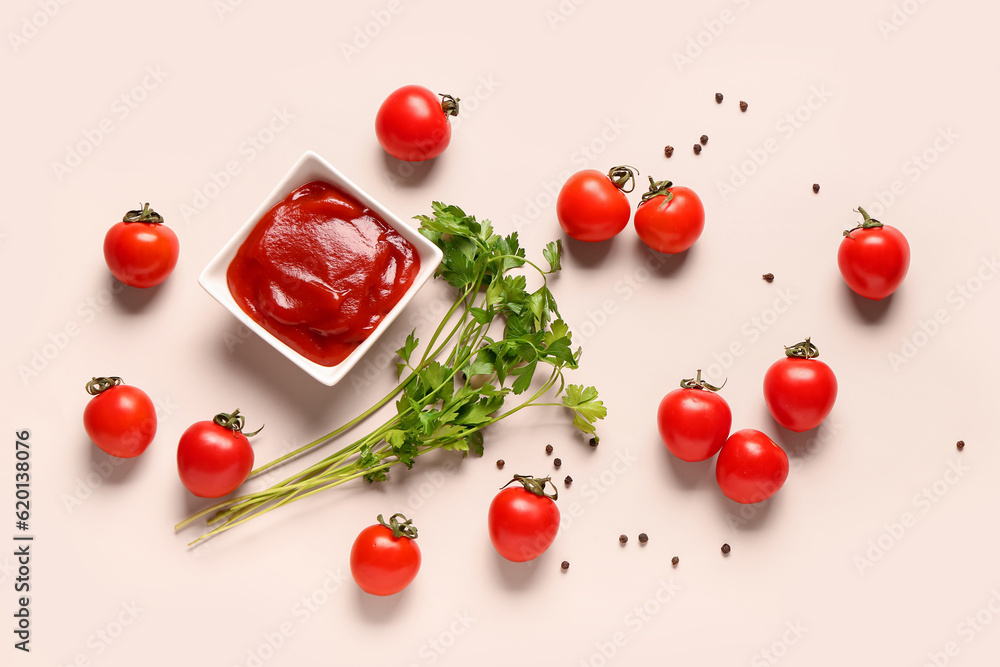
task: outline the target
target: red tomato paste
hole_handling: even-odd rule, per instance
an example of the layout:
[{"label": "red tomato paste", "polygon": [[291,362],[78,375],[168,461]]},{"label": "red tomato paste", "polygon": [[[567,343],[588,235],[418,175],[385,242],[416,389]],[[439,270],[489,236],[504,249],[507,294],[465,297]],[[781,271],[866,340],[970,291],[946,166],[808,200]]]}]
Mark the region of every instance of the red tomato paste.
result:
[{"label": "red tomato paste", "polygon": [[375,213],[357,200],[325,182],[315,181],[299,187],[271,209],[255,225],[227,269],[227,284],[238,305],[257,323],[304,357],[324,366],[336,366],[364,341],[398,302],[414,280],[420,265],[416,248]]}]

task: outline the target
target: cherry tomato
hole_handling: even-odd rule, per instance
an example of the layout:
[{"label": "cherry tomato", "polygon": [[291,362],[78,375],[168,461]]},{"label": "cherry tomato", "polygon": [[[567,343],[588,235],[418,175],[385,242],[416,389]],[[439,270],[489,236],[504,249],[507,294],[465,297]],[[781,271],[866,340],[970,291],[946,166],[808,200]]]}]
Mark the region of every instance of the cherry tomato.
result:
[{"label": "cherry tomato", "polygon": [[705,215],[703,205],[697,194],[691,189],[681,186],[673,186],[670,181],[657,182],[650,178],[650,189],[644,195],[635,215],[634,226],[641,240],[652,249],[662,253],[674,254],[686,251],[698,240],[704,228]]},{"label": "cherry tomato", "polygon": [[217,498],[231,493],[245,481],[253,467],[254,454],[247,436],[255,435],[261,429],[249,434],[242,433],[245,419],[237,410],[232,413],[220,413],[211,421],[200,421],[190,426],[181,436],[177,451],[178,472],[183,485],[196,497]]},{"label": "cherry tomato", "polygon": [[560,514],[555,502],[558,496],[557,489],[550,495],[546,494],[544,488],[547,483],[551,484],[550,477],[536,478],[516,474],[509,484],[517,482],[523,486],[509,488],[505,487],[496,495],[489,508],[488,523],[491,542],[500,555],[513,562],[524,562],[536,558],[546,551],[555,539],[559,526]]},{"label": "cherry tomato", "polygon": [[781,448],[762,432],[752,429],[743,429],[732,434],[720,450],[716,465],[716,476],[719,487],[727,497],[739,503],[748,504],[760,502],[770,497],[782,487],[788,475],[789,465],[787,456]]},{"label": "cherry tomato", "polygon": [[828,365],[816,358],[820,351],[807,339],[802,343],[786,348],[786,356],[770,366],[765,375],[763,383],[764,396],[769,412],[780,425],[796,432],[802,432],[819,426],[831,412],[836,399],[838,388],[836,377]]},{"label": "cherry tomato", "polygon": [[86,389],[93,397],[88,403],[84,411],[83,419],[86,432],[93,442],[101,449],[111,455],[122,458],[131,458],[142,454],[154,438],[157,427],[157,419],[154,405],[146,393],[136,387],[124,385],[120,377],[99,377],[87,382]]},{"label": "cherry tomato", "polygon": [[720,389],[702,381],[700,369],[695,379],[682,380],[681,387],[670,392],[661,400],[657,413],[657,423],[660,436],[669,451],[682,460],[691,462],[706,460],[719,451],[729,435],[732,419],[731,411],[726,401],[716,392]]},{"label": "cherry tomato", "polygon": [[565,233],[577,241],[598,242],[607,240],[618,234],[627,226],[631,211],[625,192],[631,192],[634,187],[634,172],[630,167],[620,166],[614,168],[606,175],[600,171],[589,169],[575,173],[562,186],[556,202],[556,211],[559,224]]},{"label": "cherry tomato", "polygon": [[900,285],[907,273],[910,260],[910,248],[905,236],[897,229],[873,219],[859,205],[858,209],[864,220],[854,229],[845,231],[838,252],[838,263],[841,274],[849,287],[860,296],[874,300],[881,300],[893,293]]},{"label": "cherry tomato", "polygon": [[106,234],[103,249],[106,262],[112,274],[121,282],[132,287],[147,288],[160,284],[169,276],[175,267],[179,256],[179,242],[175,232],[163,224],[163,218],[149,207],[148,203],[140,210],[127,211],[122,221],[112,226]]},{"label": "cherry tomato", "polygon": [[424,86],[407,85],[391,93],[382,104],[377,113],[375,122],[376,136],[382,148],[392,156],[404,161],[421,161],[436,157],[442,153],[450,143],[451,131],[449,116],[457,116],[459,99],[446,95],[436,95]]},{"label": "cherry tomato", "polygon": [[383,596],[396,594],[408,586],[417,575],[421,562],[420,550],[416,542],[417,530],[404,515],[398,513],[391,516],[388,525],[379,514],[378,523],[362,530],[351,547],[350,566],[353,577],[360,588],[369,594]]}]

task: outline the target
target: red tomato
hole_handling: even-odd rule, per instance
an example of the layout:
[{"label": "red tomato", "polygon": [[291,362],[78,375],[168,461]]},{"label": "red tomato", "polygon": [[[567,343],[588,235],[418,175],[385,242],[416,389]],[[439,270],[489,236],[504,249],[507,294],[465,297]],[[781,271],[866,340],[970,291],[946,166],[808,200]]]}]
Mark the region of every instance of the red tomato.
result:
[{"label": "red tomato", "polygon": [[361,531],[353,544],[350,556],[351,573],[359,587],[369,594],[383,596],[396,594],[408,586],[417,575],[421,562],[420,550],[416,542],[417,530],[404,515],[397,513],[390,518],[390,523],[386,524],[381,514],[377,518],[379,523],[368,527]]},{"label": "red tomato", "polygon": [[490,538],[497,552],[506,559],[515,562],[524,562],[534,559],[546,551],[555,539],[560,524],[560,514],[555,502],[558,496],[557,489],[551,496],[544,492],[545,483],[551,483],[550,477],[538,478],[516,475],[508,484],[519,482],[522,486],[502,489],[495,497],[489,508],[488,523]]},{"label": "red tomato", "polygon": [[631,192],[634,186],[634,172],[630,167],[620,166],[612,169],[607,175],[597,170],[589,169],[574,173],[561,188],[556,204],[556,211],[559,224],[565,233],[577,241],[598,242],[607,240],[618,234],[627,226],[631,211],[625,192]]},{"label": "red tomato", "polygon": [[[185,487],[197,497],[217,498],[231,493],[245,481],[253,467],[254,454],[247,436],[243,433],[244,417],[237,410],[230,414],[220,413],[211,421],[200,421],[190,426],[182,435],[178,444],[177,459],[179,476]],[[255,435],[260,429],[248,435]]]},{"label": "red tomato", "polygon": [[691,462],[707,460],[719,451],[729,435],[732,419],[731,411],[726,400],[716,393],[719,389],[701,380],[700,369],[695,379],[682,380],[680,388],[670,392],[661,400],[657,413],[657,423],[660,436],[669,451],[682,460]]},{"label": "red tomato", "polygon": [[106,262],[112,274],[121,282],[132,287],[147,288],[160,284],[169,276],[175,267],[179,256],[179,242],[175,232],[163,224],[163,218],[150,208],[147,202],[142,209],[129,211],[120,222],[111,227],[105,237],[103,249]]},{"label": "red tomato", "polygon": [[907,273],[910,259],[910,248],[905,236],[897,229],[870,218],[867,212],[859,206],[864,219],[856,229],[845,231],[838,252],[838,263],[841,274],[849,287],[860,296],[874,300],[881,300],[893,293],[900,285]]},{"label": "red tomato", "polygon": [[836,399],[838,388],[836,377],[828,365],[817,359],[818,349],[807,339],[803,342],[786,349],[786,357],[772,364],[765,375],[763,384],[764,396],[769,412],[780,425],[796,432],[802,432],[819,426],[831,412]]},{"label": "red tomato", "polygon": [[737,502],[747,504],[760,502],[770,497],[782,487],[788,475],[789,465],[787,456],[781,448],[762,432],[752,429],[744,429],[731,434],[719,453],[716,466],[716,476],[719,487],[727,497]]},{"label": "red tomato", "polygon": [[392,156],[404,161],[422,161],[439,156],[449,145],[451,134],[449,117],[458,115],[458,99],[447,95],[436,95],[424,86],[407,85],[391,93],[382,104],[377,113],[375,123],[376,136],[382,148]]},{"label": "red tomato", "polygon": [[86,432],[93,442],[101,449],[111,455],[122,458],[136,457],[146,450],[156,433],[157,422],[154,404],[142,390],[132,386],[124,385],[120,377],[92,378],[87,384],[87,390],[93,397],[85,407],[83,419]]},{"label": "red tomato", "polygon": [[643,242],[652,249],[662,253],[674,254],[686,251],[697,241],[703,231],[705,216],[703,204],[697,194],[687,187],[675,186],[669,181],[656,182],[650,177],[650,190],[645,194],[636,212],[634,223],[636,231]]}]

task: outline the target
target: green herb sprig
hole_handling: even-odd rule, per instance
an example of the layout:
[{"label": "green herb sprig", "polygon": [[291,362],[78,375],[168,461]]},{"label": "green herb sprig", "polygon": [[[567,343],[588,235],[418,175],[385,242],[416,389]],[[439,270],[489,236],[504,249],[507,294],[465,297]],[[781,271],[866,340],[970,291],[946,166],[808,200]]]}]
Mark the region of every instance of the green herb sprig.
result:
[{"label": "green herb sprig", "polygon": [[[563,406],[573,411],[573,425],[585,434],[595,434],[595,422],[608,413],[595,388],[565,383],[564,371],[577,368],[581,349],[573,351],[571,334],[548,286],[548,277],[560,270],[561,242],[551,242],[542,251],[546,269],[527,259],[516,232],[506,236],[497,235],[488,220],[478,221],[456,206],[432,203],[433,216],[418,216],[420,233],[442,249],[443,260],[435,275],[457,289],[457,297],[417,358],[420,341],[412,331],[398,351],[397,386],[359,416],[331,432],[252,471],[254,476],[318,446],[323,446],[370,417],[395,398],[396,414],[347,446],[269,488],[218,503],[177,524],[177,530],[203,517],[215,527],[195,542],[234,527],[277,508],[360,477],[372,482],[385,481],[389,469],[402,463],[409,469],[419,455],[439,449],[483,454],[483,429],[532,406]],[[535,271],[542,279],[542,286],[529,293],[524,271]]]}]

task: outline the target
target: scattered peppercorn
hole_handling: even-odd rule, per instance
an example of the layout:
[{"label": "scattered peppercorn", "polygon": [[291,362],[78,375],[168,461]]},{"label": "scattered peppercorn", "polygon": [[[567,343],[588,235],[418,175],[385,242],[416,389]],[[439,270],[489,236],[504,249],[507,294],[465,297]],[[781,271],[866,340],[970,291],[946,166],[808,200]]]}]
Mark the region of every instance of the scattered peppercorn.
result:
[{"label": "scattered peppercorn", "polygon": [[708,136],[704,134],[702,134],[699,140],[702,145],[706,145],[708,141]]},{"label": "scattered peppercorn", "polygon": [[965,444],[963,440],[959,440],[956,444],[958,450],[961,451],[965,448]]},{"label": "scattered peppercorn", "polygon": [[640,533],[638,537],[640,543],[644,544],[649,541],[648,540],[648,535],[645,533]]},{"label": "scattered peppercorn", "polygon": [[665,157],[670,158],[672,155],[674,151],[674,147],[670,145],[666,145],[664,149],[664,153]]},{"label": "scattered peppercorn", "polygon": [[591,447],[597,447],[599,442],[599,439],[595,436],[591,437],[589,443]]},{"label": "scattered peppercorn", "polygon": [[498,459],[496,463],[498,469],[502,469],[504,467],[505,463],[506,462],[502,459]]},{"label": "scattered peppercorn", "polygon": [[721,104],[723,100],[723,94],[721,93],[716,93],[715,96],[715,100],[716,102]]},{"label": "scattered peppercorn", "polygon": [[820,186],[818,183],[814,183],[812,187],[814,193],[818,193],[820,190]]},{"label": "scattered peppercorn", "polygon": [[739,105],[741,112],[746,112],[748,106],[747,102],[743,101],[740,101]]},{"label": "scattered peppercorn", "polygon": [[721,548],[721,550],[724,555],[728,555],[730,553],[731,549],[730,545],[728,543],[724,543]]},{"label": "scattered peppercorn", "polygon": [[545,452],[550,455],[553,451],[553,447],[551,444],[547,444],[545,448]]},{"label": "scattered peppercorn", "polygon": [[765,281],[769,283],[773,282],[774,278],[774,277],[773,273],[767,273],[762,276]]},{"label": "scattered peppercorn", "polygon": [[679,563],[679,557],[675,556],[671,559],[672,566],[676,567]]},{"label": "scattered peppercorn", "polygon": [[568,570],[570,565],[569,562],[564,560],[561,564],[561,569],[564,570]]},{"label": "scattered peppercorn", "polygon": [[622,533],[619,537],[619,542],[623,545],[627,543],[628,539],[627,535],[623,534]]},{"label": "scattered peppercorn", "polygon": [[702,149],[702,145],[700,144],[694,144],[693,149],[695,154],[700,154]]},{"label": "scattered peppercorn", "polygon": [[564,480],[564,482],[566,486],[570,486],[572,484],[573,480],[571,476],[567,475]]},{"label": "scattered peppercorn", "polygon": [[553,463],[556,468],[560,467],[562,463],[561,459],[557,457],[557,458],[554,459]]}]

